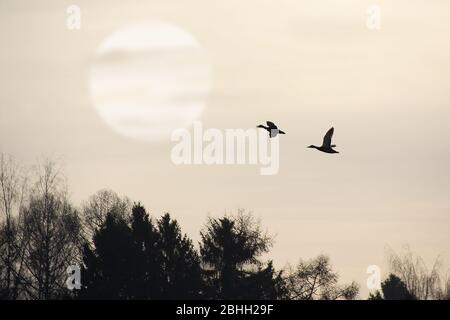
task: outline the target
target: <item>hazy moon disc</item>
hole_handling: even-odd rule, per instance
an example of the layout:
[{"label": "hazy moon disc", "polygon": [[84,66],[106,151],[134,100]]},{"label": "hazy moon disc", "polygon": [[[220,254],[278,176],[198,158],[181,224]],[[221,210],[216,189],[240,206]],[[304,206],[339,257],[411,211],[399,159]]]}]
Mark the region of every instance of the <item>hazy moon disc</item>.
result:
[{"label": "hazy moon disc", "polygon": [[189,126],[195,120],[199,118],[203,110],[210,87],[210,66],[206,52],[189,33],[176,26],[160,22],[146,22],[128,25],[112,34],[103,41],[98,48],[90,72],[90,86],[93,102],[100,116],[113,130],[125,136],[145,141],[169,140],[173,130]]}]

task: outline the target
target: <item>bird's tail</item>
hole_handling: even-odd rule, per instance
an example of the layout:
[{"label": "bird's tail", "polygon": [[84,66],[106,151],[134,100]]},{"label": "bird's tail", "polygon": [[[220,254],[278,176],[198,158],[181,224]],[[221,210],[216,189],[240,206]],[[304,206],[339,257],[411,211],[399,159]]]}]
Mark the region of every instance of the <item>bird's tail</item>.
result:
[{"label": "bird's tail", "polygon": [[336,145],[331,145],[331,147],[336,147]]}]

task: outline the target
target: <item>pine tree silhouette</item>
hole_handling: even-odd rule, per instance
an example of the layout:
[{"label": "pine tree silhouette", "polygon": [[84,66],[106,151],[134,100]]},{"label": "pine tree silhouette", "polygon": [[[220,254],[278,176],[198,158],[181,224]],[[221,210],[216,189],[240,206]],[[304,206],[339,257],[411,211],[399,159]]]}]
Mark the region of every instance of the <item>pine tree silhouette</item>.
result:
[{"label": "pine tree silhouette", "polygon": [[398,277],[394,274],[390,274],[388,278],[381,284],[383,295],[385,300],[415,300],[415,298],[408,290],[405,283]]},{"label": "pine tree silhouette", "polygon": [[170,216],[167,212],[158,222],[159,239],[157,245],[157,249],[162,257],[160,266],[163,279],[162,294],[161,298],[168,299],[192,299],[199,298],[201,294],[202,284],[200,261],[198,255],[194,249],[192,242],[186,235],[182,235],[179,225],[176,220],[171,220]]},{"label": "pine tree silhouette", "polygon": [[255,222],[251,215],[241,213],[234,217],[226,217],[218,219],[210,219],[201,234],[202,241],[200,245],[200,252],[205,268],[207,278],[208,296],[214,299],[227,299],[262,298],[266,296],[273,296],[275,290],[274,275],[270,264],[266,270],[261,269],[262,262],[258,259],[260,255],[268,251],[271,244],[271,239],[261,231],[259,224]]},{"label": "pine tree silhouette", "polygon": [[84,254],[83,258],[84,266],[82,269],[82,280],[83,288],[80,293],[80,298],[85,299],[133,299],[132,290],[133,268],[134,245],[130,227],[127,224],[125,220],[112,214],[108,214],[105,223],[100,229],[95,232],[93,239],[94,248],[92,250],[87,243],[84,247]]}]

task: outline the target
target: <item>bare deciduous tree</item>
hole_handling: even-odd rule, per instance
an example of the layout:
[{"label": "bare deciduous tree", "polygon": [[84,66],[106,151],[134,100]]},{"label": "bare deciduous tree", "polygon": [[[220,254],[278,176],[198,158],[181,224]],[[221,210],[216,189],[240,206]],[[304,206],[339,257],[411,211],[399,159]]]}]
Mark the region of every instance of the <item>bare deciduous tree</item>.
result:
[{"label": "bare deciduous tree", "polygon": [[16,268],[21,256],[21,252],[22,244],[19,233],[20,222],[21,220],[20,210],[22,206],[26,189],[26,179],[23,174],[22,170],[14,161],[11,156],[0,154],[0,210],[1,214],[0,221],[0,260],[5,269],[0,271],[0,288],[2,296],[9,299],[15,299],[17,296],[17,272]]},{"label": "bare deciduous tree", "polygon": [[102,226],[108,213],[124,217],[130,214],[132,206],[132,201],[125,197],[120,197],[113,191],[104,189],[97,192],[89,198],[90,199],[82,204],[82,218],[87,240],[91,238],[95,232],[97,230]]},{"label": "bare deciduous tree", "polygon": [[80,236],[81,224],[76,211],[68,202],[64,178],[53,162],[47,160],[36,169],[36,181],[32,190],[29,203],[23,210],[23,232],[25,240],[24,271],[21,280],[23,284],[25,298],[36,299],[48,299],[55,298],[62,294],[62,289],[65,289],[66,271],[67,266],[77,262],[80,257],[81,240]]},{"label": "bare deciduous tree", "polygon": [[415,298],[420,300],[435,299],[449,299],[449,275],[442,272],[442,261],[440,257],[436,258],[431,270],[428,269],[423,259],[412,252],[408,246],[406,246],[403,253],[399,255],[391,249],[388,249],[388,258],[392,273],[398,276],[405,283],[408,290]]},{"label": "bare deciduous tree", "polygon": [[287,291],[287,299],[304,300],[309,300],[324,299],[328,300],[347,299],[353,299],[357,297],[359,290],[358,286],[354,281],[349,285],[338,285],[338,274],[333,271],[328,256],[321,255],[308,261],[300,261],[295,268],[289,266],[286,271],[285,283]]}]

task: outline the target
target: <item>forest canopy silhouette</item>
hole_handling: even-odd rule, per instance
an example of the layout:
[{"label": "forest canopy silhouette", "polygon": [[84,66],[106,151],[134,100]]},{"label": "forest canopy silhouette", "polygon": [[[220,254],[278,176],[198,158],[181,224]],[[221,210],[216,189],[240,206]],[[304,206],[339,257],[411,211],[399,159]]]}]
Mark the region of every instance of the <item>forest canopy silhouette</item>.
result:
[{"label": "forest canopy silhouette", "polygon": [[[27,172],[15,163],[11,157],[2,154],[0,160],[0,299],[234,299],[355,299],[359,297],[359,287],[357,283],[342,284],[327,255],[321,255],[309,260],[300,260],[297,265],[277,270],[270,259],[262,258],[268,256],[273,243],[273,238],[252,214],[240,209],[235,215],[227,215],[220,217],[208,217],[200,233],[200,240],[197,245],[183,232],[179,223],[168,213],[158,216],[151,215],[143,205],[106,189],[98,191],[77,207],[69,199],[66,180],[57,163],[46,159]],[[397,268],[384,282],[381,290],[371,295],[369,299],[448,299],[448,282],[443,286],[439,286],[442,280],[435,271],[427,278],[419,278],[412,282],[412,274],[401,274],[406,262],[399,258],[394,261]],[[66,283],[68,266],[78,265],[81,270],[81,289],[69,290]],[[425,280],[427,287],[418,287]]]}]

